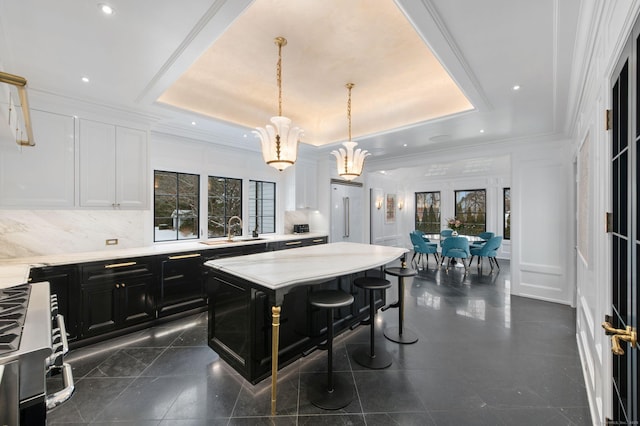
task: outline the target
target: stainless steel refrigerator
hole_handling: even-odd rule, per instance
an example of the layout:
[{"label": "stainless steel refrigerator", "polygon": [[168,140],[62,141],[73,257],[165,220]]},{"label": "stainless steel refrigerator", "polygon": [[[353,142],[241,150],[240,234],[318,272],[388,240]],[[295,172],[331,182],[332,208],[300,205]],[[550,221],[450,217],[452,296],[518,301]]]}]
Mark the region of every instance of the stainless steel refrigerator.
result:
[{"label": "stainless steel refrigerator", "polygon": [[331,223],[330,242],[338,242],[343,241],[364,243],[364,220],[365,216],[364,199],[364,189],[361,183],[354,182],[332,181],[331,186]]}]

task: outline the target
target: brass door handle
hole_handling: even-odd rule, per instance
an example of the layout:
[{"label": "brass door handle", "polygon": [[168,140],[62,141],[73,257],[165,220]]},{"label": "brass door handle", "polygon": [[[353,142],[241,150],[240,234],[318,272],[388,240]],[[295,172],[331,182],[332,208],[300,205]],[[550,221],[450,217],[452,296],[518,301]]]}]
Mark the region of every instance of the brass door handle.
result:
[{"label": "brass door handle", "polygon": [[624,350],[620,344],[620,340],[630,343],[631,348],[635,347],[637,343],[637,333],[635,329],[631,326],[627,326],[626,329],[617,329],[612,326],[610,322],[606,321],[602,323],[602,326],[605,330],[605,335],[611,335],[612,353],[616,355],[624,355]]}]

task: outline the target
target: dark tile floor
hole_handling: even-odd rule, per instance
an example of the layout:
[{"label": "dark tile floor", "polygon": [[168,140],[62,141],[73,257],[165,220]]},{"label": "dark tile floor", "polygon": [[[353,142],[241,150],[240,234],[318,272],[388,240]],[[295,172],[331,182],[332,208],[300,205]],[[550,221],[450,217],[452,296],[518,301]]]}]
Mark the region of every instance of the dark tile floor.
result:
[{"label": "dark tile floor", "polygon": [[[465,276],[462,268],[435,269],[432,261],[429,269],[419,271],[418,277],[406,280],[405,325],[419,335],[419,342],[409,345],[397,345],[382,337],[383,328],[397,325],[398,309],[390,309],[376,316],[377,342],[393,354],[393,364],[386,370],[368,370],[353,362],[349,355],[355,348],[368,342],[369,330],[363,326],[339,336],[335,342],[335,372],[354,383],[355,398],[350,405],[336,412],[319,410],[307,401],[307,385],[324,377],[327,352],[317,351],[283,369],[278,382],[278,416],[270,417],[270,379],[251,386],[206,346],[206,314],[201,314],[71,352],[67,359],[73,368],[77,391],[69,401],[49,413],[48,424],[189,425],[586,425],[591,423],[575,338],[575,311],[568,306],[510,296],[510,275],[508,262],[501,261],[502,271],[491,274],[487,267],[481,274],[474,265]],[[396,299],[396,285],[388,296],[389,303]]]}]

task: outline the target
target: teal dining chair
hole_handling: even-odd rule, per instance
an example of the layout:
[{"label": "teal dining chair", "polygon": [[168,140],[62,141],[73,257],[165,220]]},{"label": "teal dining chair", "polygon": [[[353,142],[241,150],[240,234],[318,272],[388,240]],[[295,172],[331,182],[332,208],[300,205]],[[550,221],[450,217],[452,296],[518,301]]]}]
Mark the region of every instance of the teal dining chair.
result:
[{"label": "teal dining chair", "polygon": [[440,245],[442,248],[442,242],[447,238],[452,236],[452,234],[453,230],[450,229],[440,230]]},{"label": "teal dining chair", "polygon": [[426,267],[428,267],[429,254],[433,254],[437,266],[439,258],[438,260],[437,243],[431,243],[421,235],[418,233],[421,231],[411,231],[410,234],[410,238],[413,245],[414,254],[411,261],[412,265],[417,254],[418,256],[418,260],[416,263],[416,267],[419,265],[423,255],[425,255],[427,259]]},{"label": "teal dining chair", "polygon": [[[470,252],[468,239],[464,237],[455,237],[451,236],[442,241],[441,265],[443,264],[446,258],[460,260],[465,268],[465,272],[467,270],[467,266],[464,261],[470,257]],[[449,266],[449,261],[447,264],[447,271]]]},{"label": "teal dining chair", "polygon": [[495,232],[482,232],[477,235],[477,237],[481,239],[479,241],[475,241],[471,243],[471,248],[476,247],[478,247],[484,245],[487,241],[495,236]]},{"label": "teal dining chair", "polygon": [[500,236],[496,236],[489,239],[486,243],[481,246],[471,247],[470,251],[471,257],[469,263],[470,266],[474,256],[478,256],[477,263],[479,269],[481,266],[481,261],[483,257],[488,257],[492,272],[495,264],[499,271],[500,267],[496,259],[497,252],[504,237]]}]

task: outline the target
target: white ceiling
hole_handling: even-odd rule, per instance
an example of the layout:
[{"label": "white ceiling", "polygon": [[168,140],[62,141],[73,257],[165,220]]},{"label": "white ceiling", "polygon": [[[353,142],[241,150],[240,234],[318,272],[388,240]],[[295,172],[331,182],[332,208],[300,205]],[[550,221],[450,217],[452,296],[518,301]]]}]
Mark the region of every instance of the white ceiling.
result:
[{"label": "white ceiling", "polygon": [[249,127],[261,126],[278,113],[276,73],[277,47],[274,43],[274,35],[283,35],[288,42],[282,49],[283,114],[305,131],[301,141],[316,146],[345,141],[348,133],[347,106],[348,92],[344,84],[354,82],[352,97],[353,137],[360,137],[469,110],[473,107],[394,3],[388,0],[328,0],[318,1],[258,0],[251,4],[220,38],[216,40],[160,98],[160,102]]},{"label": "white ceiling", "polygon": [[[561,134],[565,129],[575,33],[580,0],[395,0],[396,4],[417,35],[433,52],[474,108],[470,111],[414,124],[414,119],[370,132],[357,129],[360,96],[375,96],[375,79],[366,73],[366,67],[354,67],[353,110],[354,140],[372,153],[375,160],[408,155],[449,146],[461,147],[488,142]],[[251,128],[207,117],[205,112],[192,113],[157,102],[158,98],[178,80],[201,55],[234,30],[232,23],[240,21],[251,0],[191,0],[184,2],[169,0],[105,0],[117,10],[115,15],[107,18],[100,13],[95,0],[2,0],[0,4],[0,70],[28,78],[30,92],[56,94],[152,117],[157,128],[196,128],[204,134],[214,131],[249,149],[258,149],[259,142],[252,137],[243,137]],[[246,57],[241,58],[247,68],[262,75],[265,82],[275,87],[275,62],[278,54],[272,38],[283,35],[290,41],[283,49],[283,114],[293,119],[320,95],[305,96],[292,73],[302,66],[317,66],[323,72],[313,74],[317,88],[334,87],[331,93],[323,96],[343,112],[343,135],[346,140],[346,76],[332,72],[333,67],[320,67],[337,61],[323,58],[322,49],[313,49],[308,55],[296,50],[306,47],[310,26],[288,14],[291,1],[263,0],[275,2],[273,13],[285,22],[288,34],[282,34],[276,20],[260,24],[260,38],[249,52],[262,51],[271,65],[266,68]],[[368,63],[377,53],[376,43],[353,37],[343,40],[359,16],[341,7],[345,0],[336,2],[334,13],[324,18],[327,39],[339,34],[339,42],[353,47],[351,64]],[[412,90],[430,82],[409,73],[403,84],[379,85],[387,102],[409,98]],[[264,126],[268,117],[276,114],[277,94],[273,89],[273,95],[262,94],[263,104],[246,105],[246,110],[255,111],[254,126]],[[358,5],[390,5],[392,0],[352,0]],[[411,56],[399,55],[406,68],[412,70]],[[323,153],[335,148],[335,143],[315,149]],[[233,54],[225,52],[220,61],[234,61]],[[294,3],[324,2],[329,0],[303,0]],[[228,90],[226,96],[234,100],[236,93]],[[91,78],[89,83],[81,82],[82,75]],[[327,137],[324,141],[334,142],[336,137]],[[512,89],[515,84],[522,86],[517,92]]]}]

